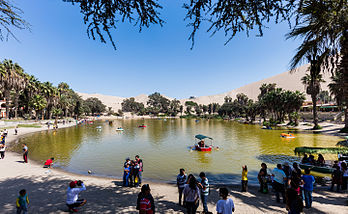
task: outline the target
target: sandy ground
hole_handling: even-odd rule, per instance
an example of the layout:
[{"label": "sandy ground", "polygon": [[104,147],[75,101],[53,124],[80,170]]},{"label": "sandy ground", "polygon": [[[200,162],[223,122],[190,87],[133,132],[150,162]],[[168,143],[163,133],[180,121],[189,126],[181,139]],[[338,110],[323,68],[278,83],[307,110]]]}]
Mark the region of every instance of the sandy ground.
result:
[{"label": "sandy ground", "polygon": [[[29,164],[22,163],[22,155],[10,152],[6,152],[5,159],[0,160],[0,213],[15,213],[15,201],[19,190],[24,188],[27,190],[30,201],[29,209],[29,213],[67,213],[67,207],[65,206],[66,190],[68,183],[72,180],[83,180],[87,186],[87,190],[81,193],[80,197],[87,199],[88,203],[80,209],[80,213],[137,213],[135,207],[137,195],[141,190],[138,188],[130,188],[122,187],[120,180],[109,178],[103,178],[74,174],[65,172],[59,169],[45,169],[40,165],[34,162],[30,161],[30,147],[29,150]],[[240,186],[234,186],[228,185],[232,199],[234,200],[236,208],[236,213],[286,213],[285,206],[275,202],[274,194],[269,194],[265,195],[257,192],[257,187],[249,187],[249,193],[240,193]],[[335,193],[327,191],[327,187],[315,187],[313,207],[304,213],[348,213],[348,206],[346,205],[347,193]],[[178,191],[174,185],[161,183],[152,183],[147,182],[151,187],[157,209],[157,213],[184,213],[185,209],[177,204]],[[19,137],[29,133],[42,130],[38,128],[20,128],[18,136],[13,135],[13,130],[9,130],[8,143],[15,141]],[[213,186],[208,200],[209,210],[216,214],[215,207],[218,198],[218,186]],[[202,211],[202,205],[200,205],[198,211]],[[43,126],[42,131],[48,129]]]}]

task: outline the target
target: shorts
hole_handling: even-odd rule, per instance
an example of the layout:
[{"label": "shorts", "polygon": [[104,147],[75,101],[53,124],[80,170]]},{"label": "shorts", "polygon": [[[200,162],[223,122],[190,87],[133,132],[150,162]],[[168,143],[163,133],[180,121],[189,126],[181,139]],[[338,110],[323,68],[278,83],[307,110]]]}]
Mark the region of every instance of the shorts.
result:
[{"label": "shorts", "polygon": [[84,199],[78,199],[75,203],[71,204],[65,204],[71,209],[75,207],[79,207],[84,201]]}]

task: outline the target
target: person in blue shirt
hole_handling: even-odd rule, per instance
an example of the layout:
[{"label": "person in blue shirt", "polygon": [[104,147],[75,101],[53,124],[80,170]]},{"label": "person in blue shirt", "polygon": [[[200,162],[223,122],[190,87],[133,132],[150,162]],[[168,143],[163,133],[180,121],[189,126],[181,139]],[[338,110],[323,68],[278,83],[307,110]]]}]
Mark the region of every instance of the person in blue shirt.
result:
[{"label": "person in blue shirt", "polygon": [[180,169],[180,172],[177,177],[177,183],[179,195],[179,205],[181,205],[182,199],[182,195],[184,187],[184,186],[186,183],[187,177],[185,173],[185,169],[181,168],[183,169]]},{"label": "person in blue shirt", "polygon": [[207,199],[209,194],[209,183],[204,172],[201,172],[199,175],[199,176],[201,179],[201,183],[198,184],[201,190],[201,198],[203,206],[203,211],[204,213],[208,213]]},{"label": "person in blue shirt", "polygon": [[304,188],[305,206],[307,208],[311,208],[312,204],[312,199],[313,185],[315,181],[314,177],[311,175],[310,174],[310,169],[305,169],[305,175],[302,176],[302,180],[304,181]]},{"label": "person in blue shirt", "polygon": [[125,163],[124,171],[123,180],[123,186],[128,187],[129,185],[129,181],[130,177],[129,179],[130,173],[130,169],[131,171],[129,163]]},{"label": "person in blue shirt", "polygon": [[283,202],[286,203],[285,194],[284,180],[285,182],[287,178],[286,175],[282,169],[282,165],[281,164],[277,164],[277,168],[274,169],[272,173],[272,176],[274,176],[273,187],[275,191],[276,195],[276,200],[279,204],[280,200],[280,196],[279,193],[281,193],[282,194]]}]

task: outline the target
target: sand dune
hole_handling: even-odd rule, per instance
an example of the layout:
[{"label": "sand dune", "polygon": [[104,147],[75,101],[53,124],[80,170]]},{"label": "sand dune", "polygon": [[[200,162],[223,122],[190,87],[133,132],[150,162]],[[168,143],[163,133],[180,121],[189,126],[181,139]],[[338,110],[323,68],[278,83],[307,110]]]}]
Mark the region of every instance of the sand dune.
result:
[{"label": "sand dune", "polygon": [[[193,99],[182,99],[180,100],[182,104],[189,100],[196,102],[199,104],[220,103],[221,105],[224,101],[224,97],[229,96],[235,98],[238,93],[242,93],[246,94],[250,98],[256,100],[260,92],[259,87],[264,83],[276,83],[278,87],[288,90],[305,92],[304,86],[301,82],[301,78],[304,76],[308,68],[308,64],[298,68],[296,72],[290,73],[289,71],[255,82],[249,84],[225,93],[213,95],[197,97]],[[96,97],[102,101],[106,106],[111,107],[115,111],[121,108],[121,103],[125,98],[121,97],[104,95],[100,94],[94,94],[78,93],[85,99],[91,97]],[[330,82],[330,76],[329,72],[324,73],[323,77],[326,82],[322,84],[322,90],[328,90],[328,85]],[[147,95],[143,94],[135,97],[136,101],[144,103],[146,105],[148,99]],[[306,95],[306,99],[310,101],[310,96]],[[166,97],[172,101],[173,98]]]}]

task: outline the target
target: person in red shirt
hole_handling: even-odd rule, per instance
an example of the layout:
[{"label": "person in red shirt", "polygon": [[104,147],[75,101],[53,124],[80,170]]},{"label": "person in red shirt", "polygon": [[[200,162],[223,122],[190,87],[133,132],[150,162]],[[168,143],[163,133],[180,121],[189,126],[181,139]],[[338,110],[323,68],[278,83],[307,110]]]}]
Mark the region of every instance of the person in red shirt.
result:
[{"label": "person in red shirt", "polygon": [[53,157],[51,158],[45,161],[47,162],[44,163],[44,167],[42,168],[51,168],[51,167],[53,163],[54,158]]}]

